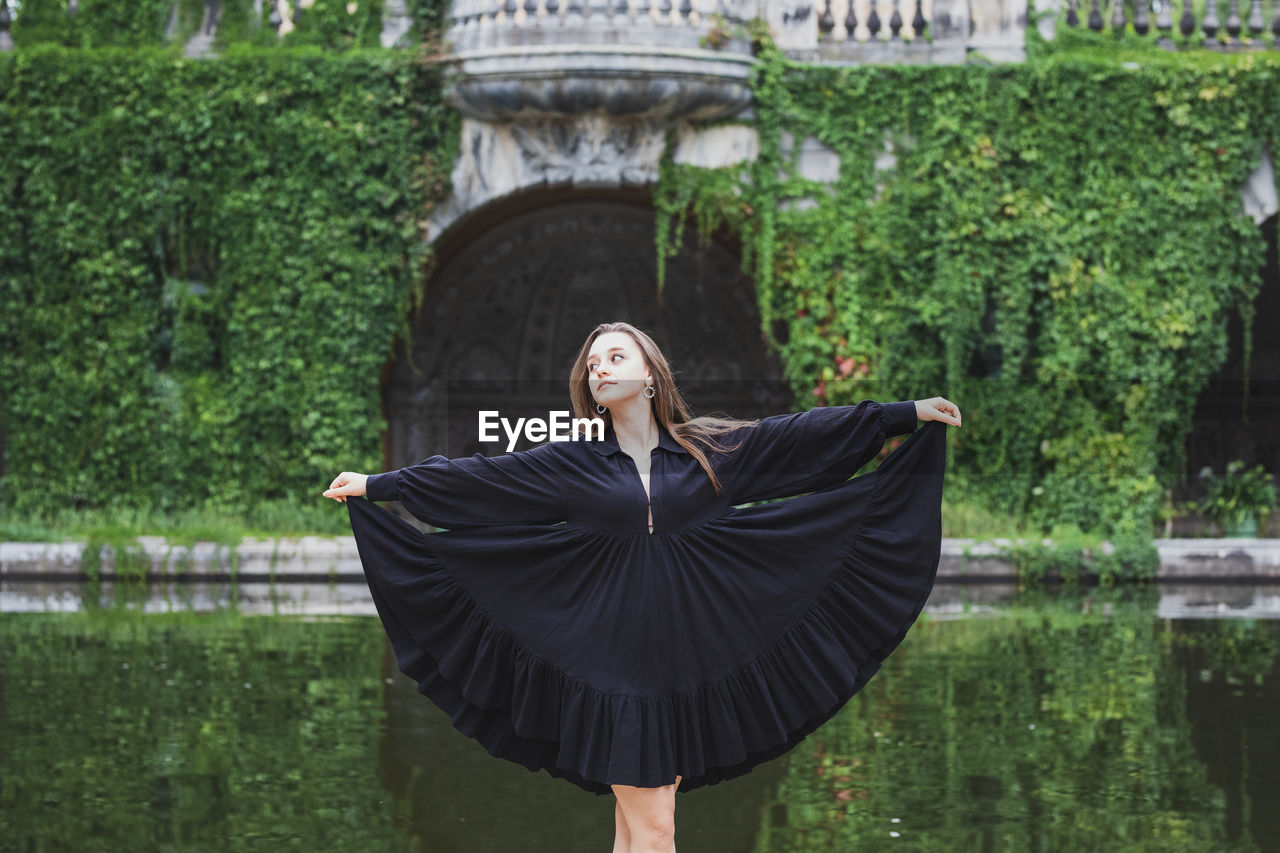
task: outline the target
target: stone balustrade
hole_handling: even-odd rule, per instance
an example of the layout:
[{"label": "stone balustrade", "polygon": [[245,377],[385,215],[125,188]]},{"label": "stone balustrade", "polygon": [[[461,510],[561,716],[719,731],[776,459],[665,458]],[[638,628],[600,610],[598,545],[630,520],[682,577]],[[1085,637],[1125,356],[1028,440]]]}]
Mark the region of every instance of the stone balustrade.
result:
[{"label": "stone balustrade", "polygon": [[[720,83],[743,78],[750,62],[749,21],[763,19],[783,52],[800,61],[833,64],[876,63],[957,63],[976,53],[992,61],[1018,61],[1025,58],[1026,4],[1020,0],[455,0],[448,18],[447,43],[467,74],[491,77],[507,71],[501,59],[519,57],[527,79],[576,61],[580,70],[621,72],[629,66],[636,75],[683,66],[682,79],[701,76]],[[1280,50],[1280,0],[1139,0],[1033,0],[1040,35],[1053,39],[1059,27],[1146,36],[1166,49]],[[411,28],[406,0],[383,0],[381,44],[385,47],[408,47]],[[254,0],[254,19],[284,36],[292,28],[301,0]],[[189,56],[209,55],[221,16],[223,0],[207,0],[201,28],[185,47]],[[742,108],[733,84],[720,92],[718,108],[703,102],[677,107],[709,117]],[[0,52],[15,49],[10,26],[22,7],[14,0],[0,0]],[[472,104],[464,94],[462,104],[486,116],[507,108],[492,91]],[[536,111],[549,109],[548,104],[533,102],[515,106]],[[69,0],[66,14],[75,16],[79,3]],[[594,59],[567,60],[574,53],[594,55]],[[553,112],[574,108],[562,102]]]},{"label": "stone balustrade", "polygon": [[1280,2],[1273,0],[1222,0],[1218,2],[1196,3],[1191,0],[1150,0],[1127,8],[1123,2],[1096,0],[1052,0],[1039,5],[1049,13],[1046,22],[1049,36],[1057,23],[1072,28],[1119,34],[1130,30],[1139,35],[1155,34],[1157,45],[1171,50],[1180,47],[1224,51],[1280,49]]},{"label": "stone balustrade", "polygon": [[749,0],[502,0],[456,0],[446,38],[458,72],[449,83],[450,98],[465,116],[486,120],[580,115],[598,111],[610,116],[667,120],[683,118],[709,120],[736,114],[751,102],[749,82],[752,53],[745,26],[756,10]]}]

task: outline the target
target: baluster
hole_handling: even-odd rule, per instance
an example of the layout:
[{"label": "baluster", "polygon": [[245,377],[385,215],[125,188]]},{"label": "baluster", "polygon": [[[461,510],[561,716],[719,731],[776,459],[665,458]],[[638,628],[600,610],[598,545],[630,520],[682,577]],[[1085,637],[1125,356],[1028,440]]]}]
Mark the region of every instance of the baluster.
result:
[{"label": "baluster", "polygon": [[[465,36],[466,28],[465,6],[462,0],[455,0],[450,5],[448,21],[451,42],[459,49],[463,48],[462,40]],[[272,5],[275,19],[280,17],[278,10],[274,1]],[[269,14],[268,23],[274,18]],[[278,24],[274,26],[278,33]]]},{"label": "baluster", "polygon": [[1076,28],[1080,25],[1077,9],[1077,0],[1068,0],[1068,11],[1066,17],[1066,22],[1069,27]]},{"label": "baluster", "polygon": [[1251,39],[1256,40],[1260,38],[1263,32],[1264,22],[1261,4],[1261,0],[1252,0],[1250,12],[1247,23],[1247,26]]},{"label": "baluster", "polygon": [[869,41],[878,41],[878,34],[882,26],[878,13],[877,6],[877,0],[871,0],[870,5],[870,11],[867,24],[870,35]]},{"label": "baluster", "polygon": [[14,45],[12,39],[10,30],[12,18],[8,6],[8,0],[0,0],[0,52],[8,52],[14,50]]},{"label": "baluster", "polygon": [[538,0],[525,0],[523,7],[525,14],[525,19],[526,25],[534,25],[536,21],[538,9]]},{"label": "baluster", "polygon": [[1092,5],[1088,20],[1088,28],[1096,32],[1100,32],[1103,28],[1103,21],[1099,7],[1099,0],[1092,0]]},{"label": "baluster", "polygon": [[503,14],[503,19],[505,24],[510,25],[514,23],[514,17],[518,8],[517,0],[503,0],[501,7]]},{"label": "baluster", "polygon": [[891,41],[897,41],[901,40],[900,33],[903,23],[899,9],[899,0],[893,0],[893,9],[889,24],[891,32]]},{"label": "baluster", "polygon": [[1216,10],[1216,0],[1209,0],[1206,4],[1206,10],[1202,25],[1202,29],[1206,35],[1205,46],[1207,47],[1219,45],[1221,43],[1215,37],[1220,27],[1220,25]]},{"label": "baluster", "polygon": [[678,14],[681,20],[687,23],[693,10],[692,3],[688,0],[681,0],[678,10]]},{"label": "baluster", "polygon": [[855,8],[856,0],[848,0],[847,13],[844,22],[846,33],[846,41],[856,42],[855,32],[858,25],[858,20]]},{"label": "baluster", "polygon": [[1239,37],[1242,30],[1242,22],[1238,12],[1238,0],[1229,0],[1228,9],[1228,14],[1225,28],[1232,42],[1239,44]]},{"label": "baluster", "polygon": [[[576,17],[580,19],[585,17],[584,4],[584,0],[567,0],[566,11],[569,17]],[[580,23],[580,20],[576,22],[574,23]]]},{"label": "baluster", "polygon": [[559,0],[546,0],[545,5],[548,20],[559,20],[560,5]]},{"label": "baluster", "polygon": [[1145,36],[1150,29],[1149,20],[1148,0],[1137,0],[1136,7],[1136,12],[1134,22],[1134,31],[1139,35]]},{"label": "baluster", "polygon": [[1123,35],[1126,19],[1123,0],[1112,0],[1113,6],[1113,11],[1111,19],[1111,27],[1114,34],[1118,37]]},{"label": "baluster", "polygon": [[459,31],[458,37],[454,44],[460,49],[467,49],[475,45],[479,21],[477,0],[457,0],[457,10],[456,25]]},{"label": "baluster", "polygon": [[267,19],[268,27],[279,36],[279,32],[283,19],[279,11],[277,0],[270,0],[270,10]]},{"label": "baluster", "polygon": [[1160,34],[1156,44],[1166,48],[1171,48],[1173,44],[1171,36],[1173,26],[1172,13],[1172,3],[1168,0],[1160,0],[1160,10],[1157,16],[1156,26]]},{"label": "baluster", "polygon": [[494,47],[501,43],[501,37],[497,34],[498,24],[505,0],[491,0],[485,4],[480,22],[483,26],[478,32],[478,37],[482,40],[479,47]]},{"label": "baluster", "polygon": [[1184,37],[1189,39],[1195,31],[1196,26],[1192,8],[1192,0],[1183,0],[1183,11],[1180,20],[1179,30]]},{"label": "baluster", "polygon": [[924,33],[927,23],[923,15],[922,4],[922,0],[916,0],[914,15],[912,20],[913,40],[923,38]]},{"label": "baluster", "polygon": [[651,10],[652,6],[650,0],[637,0],[636,11],[638,21],[652,24]]},{"label": "baluster", "polygon": [[830,40],[835,24],[831,8],[831,0],[826,0],[823,12],[818,21],[819,35],[819,40]]}]

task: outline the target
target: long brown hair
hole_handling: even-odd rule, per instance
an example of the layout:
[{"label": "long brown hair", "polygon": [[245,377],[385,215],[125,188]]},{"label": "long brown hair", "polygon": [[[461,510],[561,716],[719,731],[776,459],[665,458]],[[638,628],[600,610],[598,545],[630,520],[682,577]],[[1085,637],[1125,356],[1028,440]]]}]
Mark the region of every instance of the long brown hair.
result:
[{"label": "long brown hair", "polygon": [[570,394],[575,418],[604,417],[607,423],[612,414],[608,411],[602,416],[597,414],[591,393],[587,364],[591,346],[600,335],[611,332],[625,332],[635,341],[653,378],[655,393],[651,401],[655,418],[701,465],[719,494],[723,489],[707,457],[707,450],[727,452],[737,448],[741,441],[730,447],[719,444],[717,437],[727,432],[757,424],[758,420],[744,420],[710,415],[693,418],[675,383],[668,361],[649,335],[627,322],[601,323],[588,335],[572,367],[570,377]]}]

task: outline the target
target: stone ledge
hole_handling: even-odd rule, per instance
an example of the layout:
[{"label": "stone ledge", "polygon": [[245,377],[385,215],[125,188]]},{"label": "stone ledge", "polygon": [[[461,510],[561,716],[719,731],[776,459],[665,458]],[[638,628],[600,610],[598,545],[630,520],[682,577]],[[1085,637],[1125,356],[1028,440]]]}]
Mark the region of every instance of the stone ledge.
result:
[{"label": "stone ledge", "polygon": [[[235,576],[289,580],[322,578],[353,581],[363,579],[363,569],[352,537],[306,537],[298,539],[244,539],[234,549],[214,543],[172,546],[161,537],[139,537],[140,561],[145,564],[148,579],[179,578],[194,579]],[[1159,580],[1199,580],[1280,581],[1280,539],[1160,539],[1155,542],[1160,555]],[[57,579],[83,578],[83,543],[8,543],[0,543],[0,578],[27,577]],[[1001,553],[1001,547],[1015,543],[1009,539],[984,540],[944,538],[938,576],[942,579],[992,579],[1010,581],[1017,577],[1013,564]],[[105,548],[101,556],[101,576],[110,578],[116,574],[116,557]],[[120,574],[135,575],[138,571],[125,568]]]},{"label": "stone ledge", "polygon": [[[1160,563],[1157,578],[1163,580],[1280,580],[1280,539],[1223,538],[1219,539],[1155,539]],[[1013,579],[1017,574],[1010,560],[1001,553],[1003,547],[1030,541],[1025,539],[998,538],[990,540],[962,539],[944,539],[939,577]],[[1110,543],[1103,542],[1103,553],[1111,553]],[[1052,539],[1040,539],[1041,544],[1052,545]]]},{"label": "stone ledge", "polygon": [[[76,577],[51,577],[37,580],[9,581],[0,578],[0,613],[38,613],[77,612],[92,608],[125,608],[145,613],[232,611],[243,614],[287,616],[306,619],[376,617],[376,609],[366,584],[305,581],[278,583],[247,581],[233,583],[203,580],[188,582],[156,581],[138,590],[136,583],[107,581],[91,585]],[[1273,584],[1179,582],[1161,583],[1156,589],[1155,616],[1160,619],[1235,619],[1246,618],[1280,620],[1280,586]],[[999,617],[1002,610],[1020,601],[1018,584],[1005,582],[948,582],[937,585],[924,608],[925,617],[934,621]],[[1079,598],[1082,611],[1109,615],[1114,605],[1085,593]]]}]

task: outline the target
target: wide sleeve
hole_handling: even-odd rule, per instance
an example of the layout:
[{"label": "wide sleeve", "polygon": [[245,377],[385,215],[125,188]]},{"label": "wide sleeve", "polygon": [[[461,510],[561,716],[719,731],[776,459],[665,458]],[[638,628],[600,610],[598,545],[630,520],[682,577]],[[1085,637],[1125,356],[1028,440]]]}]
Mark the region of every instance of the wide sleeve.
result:
[{"label": "wide sleeve", "polygon": [[773,416],[725,436],[724,440],[731,446],[740,440],[739,446],[724,456],[716,468],[731,504],[791,496],[824,488],[845,481],[879,452],[888,437],[915,432],[917,420],[914,401],[883,403],[864,400],[854,405],[817,407],[805,412]]},{"label": "wide sleeve", "polygon": [[482,455],[452,459],[437,455],[411,466],[368,477],[365,496],[374,501],[398,500],[414,517],[437,527],[452,529],[508,524],[556,523],[567,519],[566,484],[567,468],[555,442],[529,449],[490,457]]}]

